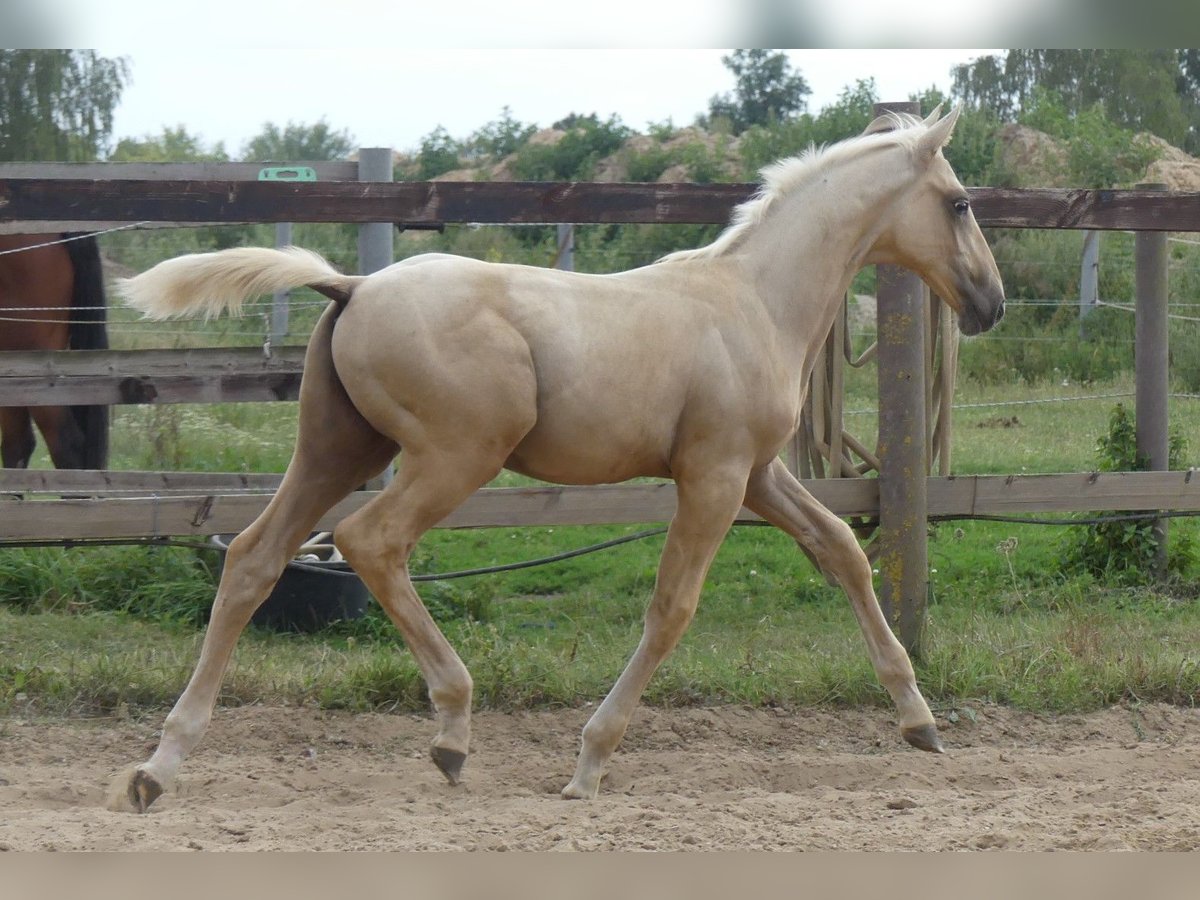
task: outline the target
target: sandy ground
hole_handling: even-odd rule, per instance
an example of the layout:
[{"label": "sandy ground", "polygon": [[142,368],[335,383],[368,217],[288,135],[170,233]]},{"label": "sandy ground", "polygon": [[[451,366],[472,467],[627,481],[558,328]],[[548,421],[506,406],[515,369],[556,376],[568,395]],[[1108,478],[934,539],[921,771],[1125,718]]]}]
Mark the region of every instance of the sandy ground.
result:
[{"label": "sandy ground", "polygon": [[734,707],[673,710],[641,709],[595,803],[565,802],[556,795],[571,773],[585,710],[478,715],[465,784],[449,787],[426,758],[433,723],[421,715],[357,715],[283,708],[220,709],[206,738],[185,767],[175,791],[163,796],[146,816],[108,812],[102,804],[109,775],[152,750],[159,721],[0,719],[0,850],[110,850],[407,849],[419,850],[768,849],[1195,849],[1200,842],[1200,712],[1160,706],[1124,707],[1089,715],[1035,716],[985,705],[940,721],[949,752],[941,758],[907,748],[886,711],[785,712]]}]

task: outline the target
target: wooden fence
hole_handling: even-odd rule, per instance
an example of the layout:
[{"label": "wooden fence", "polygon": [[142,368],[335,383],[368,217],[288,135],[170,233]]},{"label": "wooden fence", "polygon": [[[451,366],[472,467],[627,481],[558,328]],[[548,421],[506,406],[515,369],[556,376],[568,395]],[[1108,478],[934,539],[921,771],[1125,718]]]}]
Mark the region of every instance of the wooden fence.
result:
[{"label": "wooden fence", "polygon": [[[721,223],[756,187],[747,184],[367,183],[339,181],[256,181],[258,165],[230,164],[142,167],[0,164],[0,232],[78,230],[136,222],[167,224],[274,222],[391,223],[405,228],[457,223]],[[208,534],[240,531],[264,508],[277,476],[158,473],[0,471],[0,542]],[[0,353],[0,405],[37,405],[260,401],[296,398],[303,361],[299,348],[276,348],[269,357],[256,349]],[[887,546],[889,522],[908,522],[907,547],[917,545],[924,560],[924,514],[914,529],[914,496],[930,517],[1140,509],[1200,511],[1200,478],[1181,472],[1104,473],[1020,476],[924,477],[928,467],[898,471],[883,462],[880,479],[808,479],[805,485],[838,515],[880,517]],[[977,219],[985,227],[1200,231],[1200,195],[1153,190],[1019,190],[975,188],[969,190]],[[483,489],[440,525],[453,528],[665,521],[674,513],[673,484]],[[881,597],[911,650],[919,646],[926,585],[925,566],[893,547],[904,585],[883,583]],[[1162,267],[1139,275],[1138,316],[1165,316],[1165,255],[1139,252],[1138,267]],[[914,291],[914,276],[901,276],[891,295],[885,286],[879,302],[880,334],[887,333],[906,292]],[[908,399],[890,399],[902,410],[926,395],[924,368],[910,371]],[[366,490],[347,498],[321,521],[325,529],[374,495]],[[1143,404],[1166,407],[1166,388],[1138,389],[1139,423]],[[353,164],[318,164],[318,178],[353,178]],[[912,365],[881,352],[880,383],[895,382],[895,366]],[[1158,432],[1144,438],[1155,446],[1165,440],[1166,412],[1149,416]],[[1152,354],[1138,351],[1138,385],[1148,384],[1141,362]],[[1147,339],[1165,344],[1165,331],[1149,327]],[[881,447],[892,443],[886,419],[881,420]],[[916,320],[915,341],[924,342],[923,320]],[[51,499],[62,494],[87,494],[89,499]]]}]

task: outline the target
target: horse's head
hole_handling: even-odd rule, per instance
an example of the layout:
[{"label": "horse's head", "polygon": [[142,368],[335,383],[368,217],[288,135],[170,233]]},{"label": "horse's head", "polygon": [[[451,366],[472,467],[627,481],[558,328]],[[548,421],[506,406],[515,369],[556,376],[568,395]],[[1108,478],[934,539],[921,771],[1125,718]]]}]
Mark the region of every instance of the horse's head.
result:
[{"label": "horse's head", "polygon": [[[949,139],[962,107],[939,119],[940,107],[915,128],[911,151],[915,177],[910,187],[886,215],[884,229],[874,247],[870,261],[898,263],[914,271],[957,312],[961,331],[968,335],[978,334],[993,327],[1004,315],[1004,287],[994,259],[974,217],[968,195],[940,150]],[[873,122],[867,132],[886,130],[890,119]]]}]

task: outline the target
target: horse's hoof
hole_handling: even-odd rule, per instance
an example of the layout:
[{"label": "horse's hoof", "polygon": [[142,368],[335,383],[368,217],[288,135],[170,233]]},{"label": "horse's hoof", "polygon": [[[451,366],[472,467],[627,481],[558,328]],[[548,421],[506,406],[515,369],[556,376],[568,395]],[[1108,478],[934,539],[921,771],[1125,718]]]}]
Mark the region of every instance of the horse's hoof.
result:
[{"label": "horse's hoof", "polygon": [[114,812],[132,812],[144,814],[154,802],[165,791],[158,780],[143,770],[138,768],[121,774],[114,783],[107,800],[106,807]]},{"label": "horse's hoof", "polygon": [[434,746],[431,750],[431,757],[435,764],[443,774],[451,785],[459,785],[461,778],[461,771],[468,755],[461,752]]},{"label": "horse's hoof", "polygon": [[561,798],[565,800],[595,800],[598,795],[598,788],[591,790],[579,784],[573,779],[561,792]]},{"label": "horse's hoof", "polygon": [[935,724],[930,724],[909,728],[902,730],[902,736],[911,745],[921,750],[940,754],[945,752],[944,748]]}]

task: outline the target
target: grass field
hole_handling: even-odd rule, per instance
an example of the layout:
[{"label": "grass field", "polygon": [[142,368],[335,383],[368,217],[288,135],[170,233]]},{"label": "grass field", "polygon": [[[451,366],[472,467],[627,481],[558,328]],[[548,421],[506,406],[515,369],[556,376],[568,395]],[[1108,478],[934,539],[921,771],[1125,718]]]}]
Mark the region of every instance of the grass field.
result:
[{"label": "grass field", "polygon": [[[1200,695],[1200,613],[1195,562],[1167,586],[1135,588],[1063,570],[1064,541],[1071,528],[979,522],[943,523],[932,528],[928,642],[917,676],[934,705],[966,713],[982,699],[1042,710],[1086,709],[1124,699],[1192,704]],[[0,550],[0,708],[88,714],[170,705],[193,666],[213,585],[210,557],[187,549]],[[646,694],[652,703],[885,704],[844,596],[826,585],[786,536],[770,528],[736,528],[717,557],[695,624]],[[494,576],[425,584],[421,592],[474,673],[478,703],[503,708],[586,703],[602,697],[636,644],[662,538],[656,537],[569,562]],[[424,709],[422,681],[389,622],[374,608],[366,618],[310,636],[248,632],[221,695],[224,703],[281,702],[361,709]],[[1095,466],[1095,446],[1117,401],[1131,405],[1132,379],[1100,383],[988,386],[963,379],[957,391],[953,459],[956,473],[1087,471]],[[115,413],[113,467],[223,471],[282,471],[291,453],[296,405],[276,404],[122,407]],[[414,573],[441,572],[540,557],[637,530],[634,526],[436,531],[425,538],[412,562]],[[848,424],[870,445],[875,438],[873,375],[854,375],[847,388]],[[1172,424],[1200,451],[1200,401],[1172,400]],[[1170,524],[1175,543],[1198,537],[1197,523],[1189,519]]]}]

